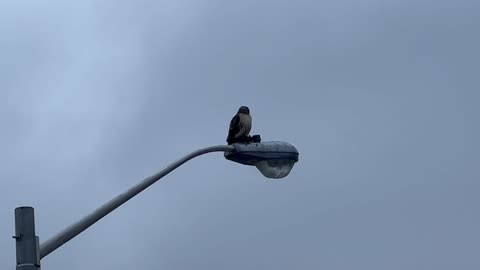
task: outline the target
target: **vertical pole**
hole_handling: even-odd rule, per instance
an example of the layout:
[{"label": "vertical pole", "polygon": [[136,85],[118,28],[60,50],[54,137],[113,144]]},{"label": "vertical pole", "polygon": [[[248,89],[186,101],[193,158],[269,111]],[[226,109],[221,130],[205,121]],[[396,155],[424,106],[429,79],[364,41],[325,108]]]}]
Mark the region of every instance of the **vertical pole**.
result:
[{"label": "vertical pole", "polygon": [[19,207],[15,209],[15,236],[12,237],[16,239],[16,270],[40,270],[39,242],[38,238],[35,234],[35,230],[34,209],[31,207]]}]

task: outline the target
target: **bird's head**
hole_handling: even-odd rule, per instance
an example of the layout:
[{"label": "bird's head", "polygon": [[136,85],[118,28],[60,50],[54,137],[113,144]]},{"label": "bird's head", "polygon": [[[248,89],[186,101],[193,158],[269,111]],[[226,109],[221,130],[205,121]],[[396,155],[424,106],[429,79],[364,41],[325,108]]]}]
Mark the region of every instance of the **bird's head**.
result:
[{"label": "bird's head", "polygon": [[241,106],[238,111],[238,113],[240,113],[249,114],[250,112],[249,108],[246,106]]}]

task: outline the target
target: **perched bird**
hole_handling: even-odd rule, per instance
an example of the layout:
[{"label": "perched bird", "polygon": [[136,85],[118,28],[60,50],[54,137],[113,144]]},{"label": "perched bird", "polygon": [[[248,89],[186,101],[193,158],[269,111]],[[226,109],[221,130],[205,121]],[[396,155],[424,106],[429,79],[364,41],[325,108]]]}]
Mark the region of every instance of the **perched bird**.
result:
[{"label": "perched bird", "polygon": [[252,120],[248,106],[241,106],[236,115],[232,119],[230,123],[228,135],[227,140],[226,140],[228,144],[231,144],[239,142],[248,142],[250,139],[249,135],[252,125]]}]

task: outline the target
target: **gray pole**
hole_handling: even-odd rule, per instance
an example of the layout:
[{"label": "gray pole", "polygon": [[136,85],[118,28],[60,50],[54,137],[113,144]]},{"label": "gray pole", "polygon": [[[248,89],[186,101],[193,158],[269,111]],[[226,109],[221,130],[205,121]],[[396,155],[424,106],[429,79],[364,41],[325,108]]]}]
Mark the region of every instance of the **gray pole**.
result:
[{"label": "gray pole", "polygon": [[[139,183],[129,189],[125,192],[115,197],[95,210],[90,214],[65,229],[40,245],[40,260],[76,236],[108,214],[127,201],[175,169],[191,159],[210,152],[230,152],[234,150],[234,146],[228,145],[220,145],[205,148],[195,151],[172,163],[164,169],[156,174],[146,178]],[[16,268],[19,270],[33,270],[34,268]],[[33,219],[33,211],[32,213],[32,221]]]},{"label": "gray pole", "polygon": [[12,237],[16,239],[16,270],[39,270],[40,268],[39,245],[38,238],[35,234],[35,230],[34,209],[31,207],[19,207],[15,209],[15,236]]}]

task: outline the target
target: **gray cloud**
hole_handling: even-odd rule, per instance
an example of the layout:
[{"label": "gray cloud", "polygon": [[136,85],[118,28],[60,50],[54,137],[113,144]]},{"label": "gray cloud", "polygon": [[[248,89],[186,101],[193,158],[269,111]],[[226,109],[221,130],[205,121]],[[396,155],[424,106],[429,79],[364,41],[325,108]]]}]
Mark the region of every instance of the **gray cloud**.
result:
[{"label": "gray cloud", "polygon": [[477,269],[480,265],[475,252],[479,240],[477,207],[479,170],[478,85],[476,73],[479,56],[478,18],[479,4],[474,1],[449,2],[407,1],[326,1],[245,1],[236,3],[221,1],[184,2],[120,1],[69,3],[53,1],[24,5],[6,2],[0,10],[0,101],[2,128],[1,221],[4,241],[0,241],[0,262],[7,267],[14,267],[13,208],[28,204],[36,207],[37,233],[44,240],[127,188],[181,156],[200,147],[225,143],[228,122],[239,105],[250,105],[254,119],[253,131],[266,140],[285,140],[293,143],[301,152],[300,161],[286,180],[269,182],[254,169],[226,162],[221,155],[209,154],[188,163],[43,260],[42,269],[158,268],[179,269],[308,269],[403,269],[408,268]]}]

